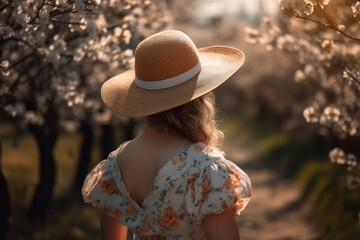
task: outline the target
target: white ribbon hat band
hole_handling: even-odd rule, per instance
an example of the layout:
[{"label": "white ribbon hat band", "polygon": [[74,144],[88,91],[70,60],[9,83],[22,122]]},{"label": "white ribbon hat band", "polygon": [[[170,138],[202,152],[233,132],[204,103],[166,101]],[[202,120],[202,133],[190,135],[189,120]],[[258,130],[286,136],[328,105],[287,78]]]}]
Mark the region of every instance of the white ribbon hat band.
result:
[{"label": "white ribbon hat band", "polygon": [[200,61],[195,67],[191,69],[186,72],[171,78],[166,79],[158,81],[144,81],[136,77],[135,78],[135,84],[139,87],[143,89],[150,90],[156,90],[163,89],[175,86],[185,82],[189,80],[201,71],[201,66]]}]

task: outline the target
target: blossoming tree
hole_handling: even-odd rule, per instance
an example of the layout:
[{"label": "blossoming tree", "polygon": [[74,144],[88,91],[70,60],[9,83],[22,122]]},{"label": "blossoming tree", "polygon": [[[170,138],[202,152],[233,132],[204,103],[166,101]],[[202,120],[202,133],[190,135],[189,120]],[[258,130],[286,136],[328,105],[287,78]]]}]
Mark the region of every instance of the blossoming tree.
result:
[{"label": "blossoming tree", "polygon": [[[110,113],[103,109],[102,105],[99,101],[98,91],[101,84],[106,78],[132,65],[133,53],[134,46],[145,36],[164,27],[168,23],[169,19],[165,1],[131,0],[39,0],[18,1],[3,0],[0,4],[0,111],[15,119],[21,123],[25,123],[34,135],[39,147],[40,163],[40,180],[37,186],[29,211],[32,216],[44,216],[52,195],[55,179],[55,164],[53,156],[53,151],[60,129],[75,131],[87,125],[89,128],[94,121],[107,123],[111,120]],[[4,190],[0,195],[8,195]]]},{"label": "blossoming tree", "polygon": [[347,183],[349,189],[360,189],[360,164],[358,159],[360,152],[358,145],[360,132],[360,64],[358,60],[360,56],[360,1],[326,0],[279,0],[279,5],[286,14],[282,29],[270,19],[265,19],[263,28],[258,29],[248,28],[246,38],[249,43],[261,43],[267,50],[277,49],[288,52],[296,56],[301,67],[294,74],[294,82],[306,82],[313,87],[316,91],[311,102],[304,106],[303,115],[308,123],[318,124],[319,133],[329,136],[335,136],[339,147],[334,148],[329,154],[331,162],[348,166],[349,171]]}]

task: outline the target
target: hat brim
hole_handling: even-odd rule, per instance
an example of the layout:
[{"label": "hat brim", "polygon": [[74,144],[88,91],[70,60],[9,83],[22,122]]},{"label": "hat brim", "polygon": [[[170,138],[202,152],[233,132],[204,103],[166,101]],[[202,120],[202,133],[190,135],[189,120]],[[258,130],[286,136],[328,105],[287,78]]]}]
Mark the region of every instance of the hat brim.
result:
[{"label": "hat brim", "polygon": [[245,55],[239,49],[223,46],[210,46],[212,47],[199,48],[198,51],[201,64],[201,71],[191,79],[181,84],[168,88],[156,90],[148,90],[140,88],[134,83],[135,75],[135,71],[133,68],[111,78],[104,83],[101,90],[101,95],[104,102],[108,109],[118,115],[129,117],[139,117],[148,116],[157,113],[182,105],[195,99],[215,89],[234,74],[243,64],[245,60]]}]

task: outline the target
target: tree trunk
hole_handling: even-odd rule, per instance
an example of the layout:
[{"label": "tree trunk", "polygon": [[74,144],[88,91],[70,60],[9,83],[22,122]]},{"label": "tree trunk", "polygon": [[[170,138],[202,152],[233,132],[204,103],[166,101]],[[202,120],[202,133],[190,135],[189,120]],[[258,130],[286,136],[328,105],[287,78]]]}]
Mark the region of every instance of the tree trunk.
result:
[{"label": "tree trunk", "polygon": [[[81,128],[81,132],[83,140],[79,157],[78,162],[76,173],[74,180],[72,189],[75,194],[80,193],[84,180],[88,172],[91,158],[91,153],[93,144],[94,136],[92,125],[86,122],[83,122]],[[105,124],[101,126],[102,135],[101,146],[102,159],[108,158],[108,154],[116,148],[114,132],[113,126],[110,124]],[[125,140],[132,139],[134,136],[134,131],[136,124],[136,120],[130,119],[128,123],[123,128]]]},{"label": "tree trunk", "polygon": [[[137,123],[135,119],[131,118],[128,122],[123,125],[118,129],[118,128],[114,129],[113,125],[109,124],[105,124],[101,125],[101,147],[102,159],[106,159],[108,157],[109,153],[113,151],[118,146],[119,142],[116,141],[125,141],[133,139],[135,136],[135,130]],[[125,139],[116,139],[114,132],[115,131],[123,131],[123,138]]]},{"label": "tree trunk", "polygon": [[88,122],[83,122],[81,128],[81,132],[83,140],[82,142],[80,155],[79,156],[77,168],[76,173],[73,184],[73,192],[77,194],[80,193],[83,183],[84,180],[88,172],[91,159],[92,146],[94,135],[93,130],[91,124],[87,123]]},{"label": "tree trunk", "polygon": [[56,168],[54,159],[53,155],[53,151],[56,141],[58,137],[57,126],[45,122],[44,126],[38,126],[32,125],[29,127],[30,131],[34,134],[39,150],[40,162],[40,179],[35,191],[31,204],[28,211],[29,216],[31,219],[44,218],[46,214],[51,201],[55,183],[56,175]]},{"label": "tree trunk", "polygon": [[136,125],[137,123],[135,119],[131,118],[125,126],[125,130],[124,128],[125,134],[124,133],[125,140],[130,140],[134,138],[135,136],[135,131]]},{"label": "tree trunk", "polygon": [[2,150],[1,141],[0,143],[0,197],[0,214],[0,239],[6,239],[8,232],[9,225],[10,211],[10,197],[7,182],[3,174],[2,169],[1,161],[2,159]]},{"label": "tree trunk", "polygon": [[101,125],[101,132],[102,136],[101,137],[101,159],[106,159],[108,156],[110,152],[114,150],[116,146],[115,141],[114,130],[111,124],[105,124]]}]

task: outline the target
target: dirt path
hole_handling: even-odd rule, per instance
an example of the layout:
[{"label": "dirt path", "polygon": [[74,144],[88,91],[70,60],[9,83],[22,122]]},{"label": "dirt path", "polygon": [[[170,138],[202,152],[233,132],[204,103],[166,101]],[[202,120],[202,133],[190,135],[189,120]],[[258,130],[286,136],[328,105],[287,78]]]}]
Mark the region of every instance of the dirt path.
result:
[{"label": "dirt path", "polygon": [[242,239],[243,240],[310,240],[321,239],[315,225],[311,220],[311,209],[300,200],[300,191],[295,183],[281,177],[273,170],[266,168],[263,163],[254,156],[254,154],[245,150],[230,146],[227,150],[227,157],[237,163],[251,178],[253,189],[252,199],[246,209],[238,219],[238,223]]}]

